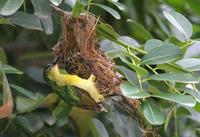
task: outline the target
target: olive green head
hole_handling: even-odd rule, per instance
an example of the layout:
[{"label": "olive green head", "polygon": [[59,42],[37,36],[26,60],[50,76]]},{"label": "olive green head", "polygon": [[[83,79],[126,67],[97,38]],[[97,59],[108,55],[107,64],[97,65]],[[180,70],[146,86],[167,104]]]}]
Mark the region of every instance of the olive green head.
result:
[{"label": "olive green head", "polygon": [[44,69],[43,74],[44,79],[48,84],[50,75],[52,75],[52,72],[53,74],[56,70],[60,70],[59,69],[57,64],[60,58],[59,56],[53,63],[49,63]]}]

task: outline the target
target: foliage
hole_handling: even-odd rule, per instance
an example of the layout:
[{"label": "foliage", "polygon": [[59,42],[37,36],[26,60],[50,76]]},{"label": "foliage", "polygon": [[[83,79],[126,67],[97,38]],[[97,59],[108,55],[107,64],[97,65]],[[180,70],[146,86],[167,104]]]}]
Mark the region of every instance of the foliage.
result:
[{"label": "foliage", "polygon": [[[71,11],[74,18],[78,16],[85,10],[87,16],[89,11],[96,15],[101,17],[100,22],[96,27],[96,31],[100,39],[100,48],[115,60],[119,75],[124,81],[120,86],[123,95],[129,98],[136,99],[140,99],[142,103],[140,112],[144,117],[152,126],[146,125],[143,130],[150,131],[154,129],[161,129],[155,132],[163,136],[199,136],[200,96],[199,75],[200,58],[199,37],[200,32],[198,0],[182,0],[176,1],[172,0],[154,1],[136,0],[134,1],[126,0],[118,2],[118,0],[97,1],[93,0],[41,0],[33,0],[29,1],[23,0],[14,1],[8,0],[3,0],[0,6],[0,44],[0,100],[1,104],[0,111],[0,132],[2,137],[23,136],[87,136],[80,133],[91,129],[92,136],[141,136],[142,132],[138,128],[137,122],[131,119],[130,116],[118,108],[111,101],[106,101],[106,106],[108,113],[95,114],[85,111],[78,111],[74,110],[64,102],[55,94],[51,90],[45,83],[42,77],[42,68],[50,62],[50,57],[51,48],[58,42],[62,26],[60,21],[64,16],[52,12],[52,5],[57,6],[65,11]],[[79,127],[82,123],[72,118],[77,115],[83,117],[82,121],[87,122],[87,126]],[[13,101],[13,105],[9,104]]]}]

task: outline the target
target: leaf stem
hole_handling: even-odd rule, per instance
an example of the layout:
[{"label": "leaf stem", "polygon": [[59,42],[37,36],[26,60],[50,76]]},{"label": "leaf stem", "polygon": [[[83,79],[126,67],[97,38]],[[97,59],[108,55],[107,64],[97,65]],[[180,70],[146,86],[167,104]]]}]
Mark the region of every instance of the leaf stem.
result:
[{"label": "leaf stem", "polygon": [[[142,90],[143,92],[143,89],[140,75],[136,72],[139,84],[141,92]],[[134,55],[132,56],[137,57],[135,55],[131,53],[130,47],[127,47],[127,49],[128,53]],[[132,58],[131,60],[134,65],[136,64],[134,60]]]},{"label": "leaf stem", "polygon": [[89,0],[89,2],[87,8],[86,14],[85,18],[87,18],[89,11],[90,6],[91,4],[91,0]]},{"label": "leaf stem", "polygon": [[[177,117],[176,112],[176,108],[175,106],[173,114],[174,116],[174,132],[176,137],[178,137],[178,128]],[[172,103],[175,105],[175,102]]]},{"label": "leaf stem", "polygon": [[197,89],[195,83],[192,83],[194,90],[197,91]]},{"label": "leaf stem", "polygon": [[187,43],[181,47],[180,46],[181,51],[182,49],[195,43],[196,42],[192,42],[188,41],[190,42],[187,41]]},{"label": "leaf stem", "polygon": [[[128,53],[133,55],[135,58],[135,55],[131,53],[129,46],[127,49]],[[131,58],[130,58],[133,64],[136,65],[135,61]]]},{"label": "leaf stem", "polygon": [[23,4],[24,12],[25,14],[26,12],[26,0],[24,0]]},{"label": "leaf stem", "polygon": [[[165,84],[166,84],[172,89],[179,94],[181,94],[177,89],[167,82],[168,81],[163,80]],[[153,68],[148,65],[146,65],[149,69],[157,75],[159,74],[153,69]]]},{"label": "leaf stem", "polygon": [[129,48],[134,50],[139,53],[144,55],[148,53],[147,52],[140,49],[132,46],[128,44],[124,43],[126,42],[121,41],[114,37],[106,33],[99,29],[96,29],[97,32],[101,34],[101,35],[114,42],[123,46],[127,48],[129,47]]}]

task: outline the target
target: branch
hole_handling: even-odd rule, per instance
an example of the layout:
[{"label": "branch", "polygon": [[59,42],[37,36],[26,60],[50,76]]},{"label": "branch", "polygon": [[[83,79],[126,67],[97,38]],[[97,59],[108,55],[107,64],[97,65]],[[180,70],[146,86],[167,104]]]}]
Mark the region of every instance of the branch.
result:
[{"label": "branch", "polygon": [[68,12],[66,12],[61,9],[57,7],[52,4],[51,3],[52,11],[58,13],[58,14],[63,16]]}]

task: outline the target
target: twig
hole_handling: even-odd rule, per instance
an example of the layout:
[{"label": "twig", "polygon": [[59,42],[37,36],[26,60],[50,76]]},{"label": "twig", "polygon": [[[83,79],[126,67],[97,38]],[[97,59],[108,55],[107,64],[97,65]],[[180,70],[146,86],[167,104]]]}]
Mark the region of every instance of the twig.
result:
[{"label": "twig", "polygon": [[57,7],[52,4],[51,3],[52,11],[58,13],[58,14],[63,16],[68,12],[66,12],[61,9]]}]

